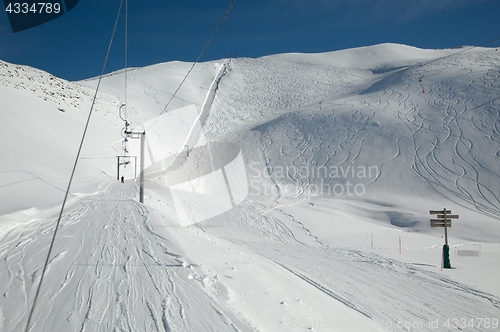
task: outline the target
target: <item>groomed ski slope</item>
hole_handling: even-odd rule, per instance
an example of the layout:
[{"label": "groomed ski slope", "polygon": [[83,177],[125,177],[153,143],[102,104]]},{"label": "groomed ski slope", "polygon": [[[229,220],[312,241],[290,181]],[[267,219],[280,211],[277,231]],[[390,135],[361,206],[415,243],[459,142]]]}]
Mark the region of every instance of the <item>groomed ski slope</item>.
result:
[{"label": "groomed ski slope", "polygon": [[[128,118],[136,127],[157,122],[148,133],[148,165],[161,163],[167,155],[184,153],[182,142],[197,135],[199,148],[211,142],[230,142],[238,145],[244,158],[248,187],[247,199],[230,210],[187,227],[180,227],[178,213],[157,190],[146,190],[146,205],[137,203],[137,187],[132,182],[132,168],[123,169],[127,184],[115,183],[116,154],[120,153],[118,108],[123,95],[123,72],[106,76],[86,154],[56,244],[33,321],[32,331],[140,331],[378,331],[455,331],[491,331],[500,317],[500,294],[497,287],[500,262],[498,166],[500,136],[498,129],[499,54],[495,49],[423,50],[403,45],[385,44],[322,54],[284,54],[255,59],[234,59],[200,64],[161,118],[157,118],[190,64],[168,63],[129,71]],[[3,63],[1,96],[16,108],[0,108],[3,123],[14,126],[25,138],[7,147],[10,156],[1,163],[4,184],[0,188],[3,201],[0,234],[2,294],[0,309],[0,330],[21,330],[38,281],[64,177],[72,155],[59,139],[33,141],[17,122],[13,111],[24,112],[23,123],[47,134],[54,128],[81,123],[86,111],[53,96],[62,89],[53,82],[72,89],[86,106],[96,80],[74,83],[66,82],[29,68],[11,65]],[[442,229],[430,229],[428,211],[445,207],[460,215],[449,231],[453,270],[441,270]],[[26,185],[39,180],[55,191],[34,190],[26,194]],[[54,147],[48,159],[28,152],[37,146],[44,151],[47,143]],[[462,257],[455,255],[459,248],[480,250],[480,257]],[[146,173],[146,187],[156,181]],[[131,144],[131,154],[137,153],[136,145]],[[79,135],[67,133],[77,142]]]},{"label": "groomed ski slope", "polygon": [[[218,304],[203,288],[203,274],[194,264],[180,254],[175,245],[153,232],[148,210],[141,204],[137,202],[136,187],[133,183],[122,184],[115,183],[101,193],[80,201],[77,208],[65,215],[59,231],[58,241],[54,248],[54,257],[50,260],[43,289],[35,315],[32,320],[34,331],[211,331],[251,331],[230,312]],[[53,224],[50,220],[32,224],[21,231],[12,231],[2,236],[3,270],[8,276],[8,282],[2,284],[3,304],[1,314],[3,331],[19,331],[24,329],[27,316],[27,304],[31,302],[35,288],[40,278],[40,263],[44,261],[47,248],[52,236]]]}]

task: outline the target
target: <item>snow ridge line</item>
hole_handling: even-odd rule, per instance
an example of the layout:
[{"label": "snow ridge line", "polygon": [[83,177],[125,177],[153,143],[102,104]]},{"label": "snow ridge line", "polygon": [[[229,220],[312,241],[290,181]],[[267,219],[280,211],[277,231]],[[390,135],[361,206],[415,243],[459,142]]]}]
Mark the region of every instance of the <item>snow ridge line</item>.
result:
[{"label": "snow ridge line", "polygon": [[183,147],[187,145],[187,146],[192,148],[197,142],[199,137],[202,132],[202,128],[204,124],[210,113],[211,107],[217,91],[219,86],[220,81],[223,75],[226,74],[229,61],[227,58],[219,69],[211,84],[208,92],[202,105],[201,111],[196,119],[194,120],[186,139],[185,144],[184,142]]}]

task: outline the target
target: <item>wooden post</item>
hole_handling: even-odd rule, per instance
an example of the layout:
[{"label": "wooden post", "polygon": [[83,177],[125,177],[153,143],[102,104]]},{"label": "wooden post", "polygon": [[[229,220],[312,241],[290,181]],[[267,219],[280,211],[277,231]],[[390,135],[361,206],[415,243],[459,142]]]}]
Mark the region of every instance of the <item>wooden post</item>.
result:
[{"label": "wooden post", "polygon": [[448,246],[447,228],[447,213],[446,208],[443,209],[444,223],[445,240],[445,245]]},{"label": "wooden post", "polygon": [[451,210],[447,210],[445,208],[441,211],[435,211],[431,210],[430,213],[432,215],[437,215],[437,219],[430,219],[431,227],[444,227],[445,235],[445,244],[443,245],[442,258],[442,268],[451,268],[451,264],[449,258],[449,250],[448,239],[447,228],[451,226],[451,219],[457,219],[460,217],[457,215],[451,215]]}]

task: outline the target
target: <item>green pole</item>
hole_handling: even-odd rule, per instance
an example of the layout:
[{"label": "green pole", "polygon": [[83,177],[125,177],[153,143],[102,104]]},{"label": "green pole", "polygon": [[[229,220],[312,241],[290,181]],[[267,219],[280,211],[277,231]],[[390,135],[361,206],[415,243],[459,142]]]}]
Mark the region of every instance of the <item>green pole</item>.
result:
[{"label": "green pole", "polygon": [[445,244],[444,246],[443,244],[443,268],[451,268],[451,265],[449,255],[449,246]]},{"label": "green pole", "polygon": [[449,257],[449,249],[447,231],[447,218],[446,209],[445,207],[443,211],[444,219],[444,223],[445,239],[445,243],[443,247],[443,268],[451,268],[450,258]]}]

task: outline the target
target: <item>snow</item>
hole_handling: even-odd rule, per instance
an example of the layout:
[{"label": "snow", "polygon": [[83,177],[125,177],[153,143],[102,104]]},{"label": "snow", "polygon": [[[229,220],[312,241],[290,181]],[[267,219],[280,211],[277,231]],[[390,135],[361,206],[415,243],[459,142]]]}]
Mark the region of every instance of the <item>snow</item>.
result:
[{"label": "snow", "polygon": [[[128,70],[126,117],[134,130],[146,130],[146,204],[139,203],[133,162],[119,171],[126,177],[125,185],[116,181],[116,155],[123,155],[119,108],[125,101],[124,70],[104,76],[62,222],[32,321],[31,331],[333,331],[410,331],[497,330],[500,317],[500,253],[499,130],[500,52],[490,48],[426,50],[404,45],[384,44],[321,54],[279,54],[256,59],[226,59],[197,64],[175,97],[171,98],[192,64],[173,62]],[[0,61],[0,154],[0,280],[0,331],[22,331],[40,278],[41,268],[98,80],[67,82],[39,70]],[[431,228],[429,211],[445,208],[460,216],[448,231],[452,269],[442,269],[443,228]],[[139,156],[139,140],[129,140],[130,157]],[[462,256],[460,250],[475,256]]]}]

